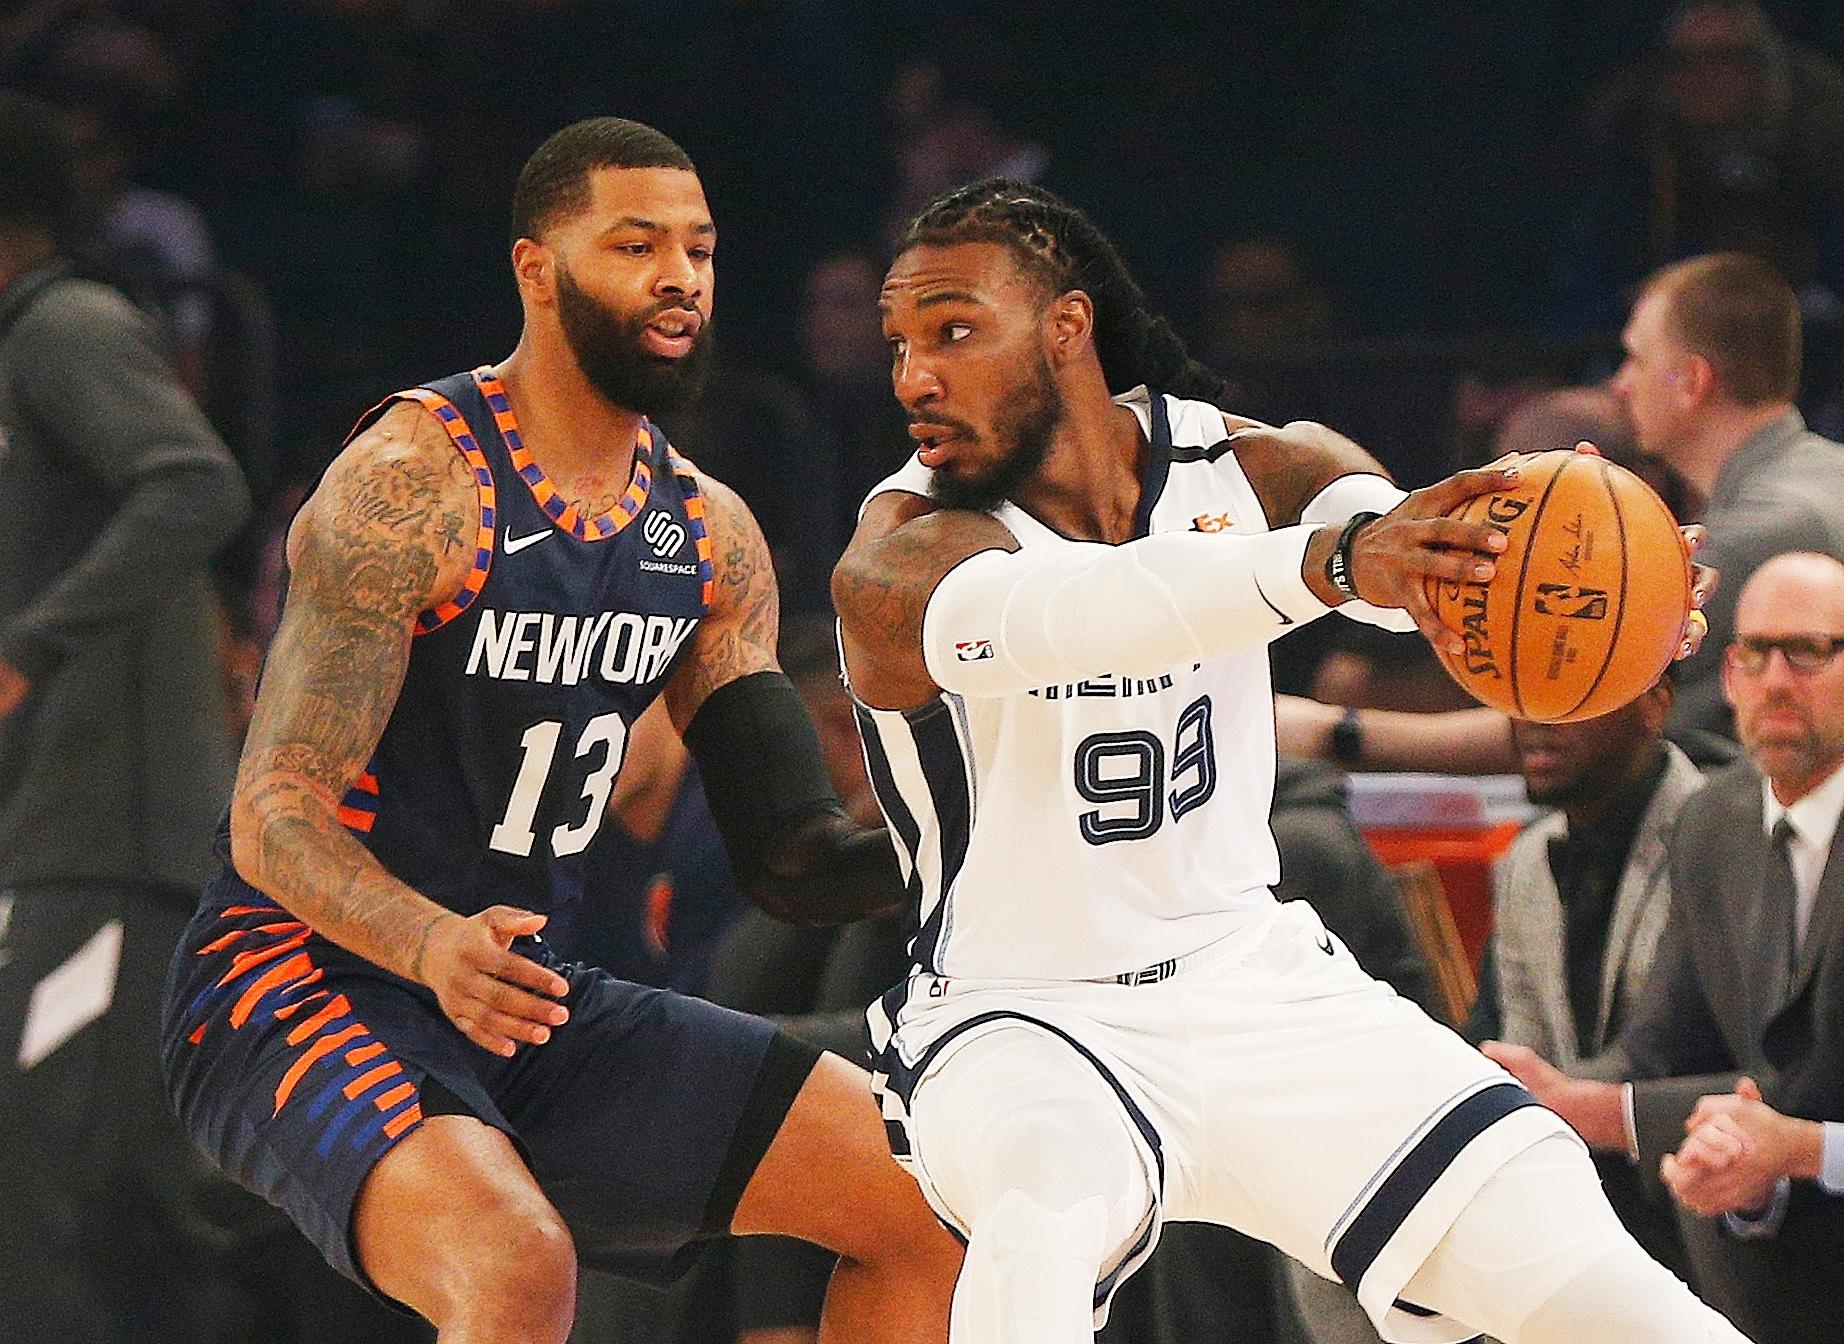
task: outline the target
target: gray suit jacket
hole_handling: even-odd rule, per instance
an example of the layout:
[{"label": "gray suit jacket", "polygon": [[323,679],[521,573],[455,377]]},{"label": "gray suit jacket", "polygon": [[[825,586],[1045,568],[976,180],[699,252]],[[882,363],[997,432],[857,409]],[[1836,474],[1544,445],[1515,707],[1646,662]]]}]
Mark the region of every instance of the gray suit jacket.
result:
[{"label": "gray suit jacket", "polygon": [[1680,750],[1666,743],[1667,767],[1639,824],[1616,894],[1602,961],[1599,1004],[1600,1037],[1578,1042],[1567,990],[1563,913],[1548,855],[1549,841],[1566,833],[1566,820],[1560,812],[1547,812],[1524,829],[1495,866],[1493,941],[1503,1041],[1529,1046],[1567,1072],[1581,1076],[1602,1076],[1597,1058],[1608,1045],[1605,1023],[1629,1020],[1665,926],[1669,903],[1666,839],[1686,801],[1702,786],[1703,777]]},{"label": "gray suit jacket", "polygon": [[113,289],[42,270],[16,279],[0,293],[0,486],[7,514],[0,530],[0,655],[26,675],[32,687],[23,704],[0,722],[0,887],[93,882],[195,886],[216,869],[209,842],[227,791],[234,757],[217,647],[219,624],[206,563],[243,522],[249,506],[240,470],[179,383],[148,321]]},{"label": "gray suit jacket", "polygon": [[[1730,1091],[1740,1072],[1755,1075],[1771,1105],[1811,1119],[1844,1119],[1844,826],[1836,833],[1797,965],[1783,991],[1770,992],[1781,978],[1762,971],[1786,944],[1784,922],[1763,917],[1761,897],[1768,842],[1763,830],[1760,776],[1744,762],[1712,776],[1705,788],[1686,803],[1670,844],[1671,914],[1634,1017],[1612,1050],[1634,1082],[1634,1116],[1641,1174],[1656,1182],[1659,1160],[1682,1142],[1685,1120],[1700,1095]],[[1815,1312],[1812,1305],[1835,1298],[1838,1265],[1844,1262],[1844,1199],[1825,1195],[1810,1182],[1797,1182],[1787,1218],[1774,1238],[1745,1242],[1724,1238],[1708,1222],[1694,1221],[1686,1236],[1705,1296],[1763,1344],[1844,1338],[1833,1304]]]},{"label": "gray suit jacket", "polygon": [[1719,683],[1723,649],[1733,636],[1735,603],[1747,579],[1768,558],[1790,550],[1815,550],[1844,558],[1844,446],[1809,432],[1797,411],[1792,411],[1749,438],[1722,467],[1702,519],[1709,536],[1698,560],[1719,570],[1722,580],[1704,611],[1711,626],[1699,652],[1679,665],[1672,721],[1674,727],[1695,727],[1733,736],[1731,716]]}]

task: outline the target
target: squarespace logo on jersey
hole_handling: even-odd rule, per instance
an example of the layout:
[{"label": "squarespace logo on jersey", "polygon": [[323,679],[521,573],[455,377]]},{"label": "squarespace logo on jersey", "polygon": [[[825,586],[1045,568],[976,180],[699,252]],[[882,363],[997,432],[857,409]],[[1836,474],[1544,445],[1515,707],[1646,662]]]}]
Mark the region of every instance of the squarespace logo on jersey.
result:
[{"label": "squarespace logo on jersey", "polygon": [[502,680],[573,686],[592,674],[611,684],[647,683],[659,677],[698,624],[698,618],[613,612],[584,616],[546,612],[519,612],[488,609],[482,612],[465,670],[467,675],[482,675]]}]

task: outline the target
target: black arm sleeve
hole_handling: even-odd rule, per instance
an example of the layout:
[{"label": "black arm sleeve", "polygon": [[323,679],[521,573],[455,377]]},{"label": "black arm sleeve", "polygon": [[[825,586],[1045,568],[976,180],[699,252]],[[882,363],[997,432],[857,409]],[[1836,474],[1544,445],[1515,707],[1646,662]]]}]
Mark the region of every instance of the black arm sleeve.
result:
[{"label": "black arm sleeve", "polygon": [[846,816],[830,783],[817,733],[793,684],[783,673],[757,672],[722,686],[705,700],[684,732],[684,741],[697,762],[712,812],[741,888],[765,911],[786,922],[810,925],[838,924],[900,908],[907,894],[887,831],[859,827]]}]

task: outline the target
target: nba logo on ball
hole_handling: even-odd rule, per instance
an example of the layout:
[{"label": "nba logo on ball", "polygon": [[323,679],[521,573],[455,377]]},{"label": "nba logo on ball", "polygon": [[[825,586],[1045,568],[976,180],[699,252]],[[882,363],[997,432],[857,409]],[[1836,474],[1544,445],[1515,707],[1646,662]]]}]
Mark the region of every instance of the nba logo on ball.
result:
[{"label": "nba logo on ball", "polygon": [[1449,672],[1476,698],[1517,717],[1550,723],[1594,718],[1623,706],[1654,684],[1676,653],[1691,607],[1692,564],[1676,519],[1643,480],[1594,454],[1559,450],[1524,457],[1515,487],[1469,500],[1454,515],[1466,521],[1487,523],[1502,533],[1507,543],[1489,582],[1428,582],[1427,592],[1441,622],[1462,635],[1463,652],[1440,655]]}]

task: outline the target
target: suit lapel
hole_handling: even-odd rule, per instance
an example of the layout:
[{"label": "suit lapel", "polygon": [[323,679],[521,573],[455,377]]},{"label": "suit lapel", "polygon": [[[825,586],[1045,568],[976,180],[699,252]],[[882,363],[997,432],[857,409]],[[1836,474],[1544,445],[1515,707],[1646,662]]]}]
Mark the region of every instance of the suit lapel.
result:
[{"label": "suit lapel", "polygon": [[1834,834],[1806,932],[1784,1001],[1789,1003],[1797,999],[1814,973],[1835,933],[1844,904],[1844,824]]},{"label": "suit lapel", "polygon": [[1607,1025],[1614,1020],[1614,1005],[1634,947],[1636,930],[1663,878],[1668,859],[1665,838],[1685,799],[1701,786],[1702,778],[1694,765],[1676,748],[1666,743],[1667,766],[1643,818],[1616,893],[1601,972],[1597,1021],[1601,1039],[1583,1043],[1583,1055],[1597,1054],[1607,1045]]}]

